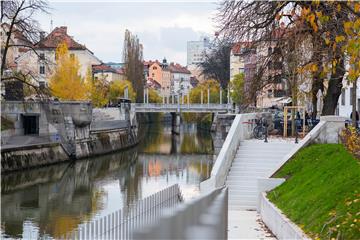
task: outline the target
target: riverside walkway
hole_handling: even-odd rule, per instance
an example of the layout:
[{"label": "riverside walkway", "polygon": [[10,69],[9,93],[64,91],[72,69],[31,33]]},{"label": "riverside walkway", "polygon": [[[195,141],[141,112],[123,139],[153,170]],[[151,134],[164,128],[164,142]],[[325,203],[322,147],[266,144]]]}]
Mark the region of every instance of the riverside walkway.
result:
[{"label": "riverside walkway", "polygon": [[286,140],[279,138],[269,138],[268,142],[253,139],[241,141],[227,176],[225,184],[229,188],[228,217],[228,239],[273,239],[272,235],[265,227],[256,211],[257,207],[259,194],[257,184],[258,179],[268,177],[273,171],[277,169],[278,165],[286,154],[288,154],[296,145],[293,140]]}]

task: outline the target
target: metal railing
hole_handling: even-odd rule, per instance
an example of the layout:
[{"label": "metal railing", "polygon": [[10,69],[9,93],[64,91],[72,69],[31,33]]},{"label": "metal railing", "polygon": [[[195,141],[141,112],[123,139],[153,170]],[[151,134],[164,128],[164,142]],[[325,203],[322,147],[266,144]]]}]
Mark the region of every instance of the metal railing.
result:
[{"label": "metal railing", "polygon": [[134,103],[133,105],[132,103],[132,108],[137,112],[180,112],[178,111],[185,112],[224,112],[229,111],[229,107],[231,107],[230,105],[226,104],[216,104],[212,103],[196,104],[190,104],[186,103],[182,104],[152,103]]},{"label": "metal railing", "polygon": [[214,190],[191,201],[180,205],[172,211],[164,211],[163,215],[158,219],[156,223],[151,226],[136,230],[133,235],[133,239],[227,239],[228,217],[228,190],[225,186]]},{"label": "metal railing", "polygon": [[101,218],[86,223],[81,225],[75,230],[62,237],[61,239],[132,239],[134,230],[146,225],[148,225],[156,221],[166,208],[168,212],[172,212],[175,207],[184,200],[178,184],[175,184],[139,201],[132,206],[126,207]]}]

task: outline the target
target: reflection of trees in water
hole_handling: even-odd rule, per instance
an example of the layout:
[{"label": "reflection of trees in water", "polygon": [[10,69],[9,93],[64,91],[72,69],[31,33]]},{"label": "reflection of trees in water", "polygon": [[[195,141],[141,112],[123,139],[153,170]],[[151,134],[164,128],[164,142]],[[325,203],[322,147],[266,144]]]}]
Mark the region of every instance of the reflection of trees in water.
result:
[{"label": "reflection of trees in water", "polygon": [[171,126],[156,124],[149,124],[146,133],[147,136],[145,140],[141,142],[140,146],[141,152],[146,153],[167,153],[172,154],[181,153],[186,154],[190,153],[195,154],[193,153],[209,154],[213,153],[213,148],[212,137],[210,133],[206,131],[197,131],[196,125],[190,124],[183,124],[179,135],[175,135],[171,133]]},{"label": "reflection of trees in water", "polygon": [[59,237],[75,228],[81,222],[91,218],[103,208],[103,201],[106,193],[96,185],[101,185],[102,181],[109,179],[119,178],[121,191],[124,193],[125,203],[128,204],[137,197],[139,180],[142,171],[140,166],[136,165],[137,155],[134,149],[126,152],[116,153],[95,158],[88,160],[83,160],[72,163],[57,165],[26,171],[9,174],[2,176],[2,200],[1,204],[2,212],[2,220],[5,234],[12,236],[20,236],[23,231],[23,222],[27,219],[33,219],[38,225],[40,233],[47,233],[55,237]]}]

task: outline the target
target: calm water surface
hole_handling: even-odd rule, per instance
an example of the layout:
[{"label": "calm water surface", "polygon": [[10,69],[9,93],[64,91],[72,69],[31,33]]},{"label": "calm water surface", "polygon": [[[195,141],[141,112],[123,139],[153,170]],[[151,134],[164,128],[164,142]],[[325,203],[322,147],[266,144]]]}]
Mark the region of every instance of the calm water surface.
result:
[{"label": "calm water surface", "polygon": [[172,135],[170,126],[157,124],[149,126],[143,133],[145,137],[138,146],[129,150],[101,156],[72,163],[60,164],[37,169],[4,175],[1,178],[1,226],[2,238],[21,238],[25,239],[52,238],[60,237],[75,228],[82,223],[113,212],[125,205],[129,205],[140,199],[178,182],[186,200],[199,195],[199,183],[209,177],[214,159],[214,149],[213,140],[209,132],[196,131],[196,126],[192,125],[182,126],[181,135]]}]

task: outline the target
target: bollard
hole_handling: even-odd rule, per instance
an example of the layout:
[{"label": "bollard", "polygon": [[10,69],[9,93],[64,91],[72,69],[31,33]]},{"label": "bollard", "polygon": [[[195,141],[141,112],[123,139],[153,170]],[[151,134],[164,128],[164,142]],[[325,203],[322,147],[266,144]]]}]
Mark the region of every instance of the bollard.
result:
[{"label": "bollard", "polygon": [[299,143],[298,142],[298,130],[296,125],[295,138],[295,144]]},{"label": "bollard", "polygon": [[264,142],[267,143],[268,143],[268,125],[266,120],[264,120],[265,132],[265,137]]}]

